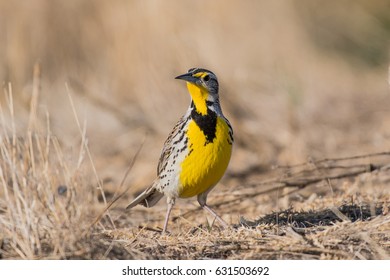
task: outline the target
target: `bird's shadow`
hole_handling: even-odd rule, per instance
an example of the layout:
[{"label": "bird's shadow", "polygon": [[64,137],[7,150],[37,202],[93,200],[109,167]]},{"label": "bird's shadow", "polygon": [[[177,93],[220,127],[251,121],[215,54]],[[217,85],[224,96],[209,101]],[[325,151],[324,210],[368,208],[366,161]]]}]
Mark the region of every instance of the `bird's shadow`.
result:
[{"label": "bird's shadow", "polygon": [[328,226],[343,221],[350,221],[350,222],[370,220],[383,213],[383,206],[379,204],[375,205],[366,204],[362,205],[350,204],[345,204],[339,207],[329,208],[321,210],[295,211],[291,208],[284,210],[268,214],[253,221],[246,220],[245,218],[241,218],[239,226],[254,227],[261,225],[277,225],[281,226],[290,225],[296,228],[305,228],[317,226]]}]

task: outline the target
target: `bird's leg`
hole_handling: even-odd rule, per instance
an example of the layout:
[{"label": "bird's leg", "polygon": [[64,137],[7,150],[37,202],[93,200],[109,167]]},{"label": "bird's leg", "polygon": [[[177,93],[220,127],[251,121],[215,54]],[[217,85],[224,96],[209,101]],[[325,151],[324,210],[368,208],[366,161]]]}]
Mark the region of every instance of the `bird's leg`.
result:
[{"label": "bird's leg", "polygon": [[207,210],[210,213],[220,222],[222,226],[226,229],[228,228],[228,224],[215,212],[207,205],[205,203],[203,206],[201,205],[203,209]]},{"label": "bird's leg", "polygon": [[162,234],[163,236],[166,232],[168,223],[170,214],[173,207],[175,203],[175,199],[173,198],[169,198],[168,196],[167,203],[168,205],[166,215],[163,229]]},{"label": "bird's leg", "polygon": [[228,228],[228,224],[215,212],[206,204],[208,192],[213,188],[209,188],[209,190],[203,193],[199,194],[197,198],[198,202],[202,208],[206,210],[211,214],[212,214],[214,218],[218,220],[225,229]]}]

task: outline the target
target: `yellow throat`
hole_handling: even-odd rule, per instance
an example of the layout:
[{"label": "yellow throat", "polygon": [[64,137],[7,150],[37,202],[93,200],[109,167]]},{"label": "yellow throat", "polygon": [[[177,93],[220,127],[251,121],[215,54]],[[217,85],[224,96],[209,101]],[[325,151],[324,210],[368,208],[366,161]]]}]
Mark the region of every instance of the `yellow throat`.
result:
[{"label": "yellow throat", "polygon": [[195,105],[196,110],[201,114],[204,115],[208,114],[207,113],[207,107],[206,102],[208,95],[209,94],[207,90],[202,87],[200,87],[191,83],[187,82],[187,87],[190,94]]}]

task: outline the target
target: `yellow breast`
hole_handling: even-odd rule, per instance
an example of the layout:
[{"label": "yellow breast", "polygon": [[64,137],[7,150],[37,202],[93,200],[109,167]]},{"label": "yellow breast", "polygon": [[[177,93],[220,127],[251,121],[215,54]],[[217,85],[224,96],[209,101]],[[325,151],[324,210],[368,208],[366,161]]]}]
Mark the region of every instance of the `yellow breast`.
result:
[{"label": "yellow breast", "polygon": [[213,140],[213,142],[207,142],[206,137],[203,132],[196,123],[192,120],[189,125],[187,133],[188,141],[188,147],[189,153],[182,163],[181,167],[179,193],[179,197],[185,198],[194,196],[204,192],[208,189],[216,184],[222,177],[228,165],[231,156],[232,146],[229,140],[229,129],[227,124],[222,118],[218,117],[216,127],[216,136]]}]

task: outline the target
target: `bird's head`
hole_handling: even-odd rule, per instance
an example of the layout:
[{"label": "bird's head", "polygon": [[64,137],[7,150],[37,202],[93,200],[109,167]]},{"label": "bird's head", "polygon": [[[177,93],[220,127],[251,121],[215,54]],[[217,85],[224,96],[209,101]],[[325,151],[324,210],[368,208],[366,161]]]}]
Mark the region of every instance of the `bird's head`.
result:
[{"label": "bird's head", "polygon": [[219,84],[216,75],[212,72],[208,70],[200,68],[190,68],[187,73],[177,76],[176,79],[180,79],[186,81],[188,90],[195,105],[200,114],[206,114],[207,108],[207,102],[211,103],[218,102],[219,97],[218,94]]}]

